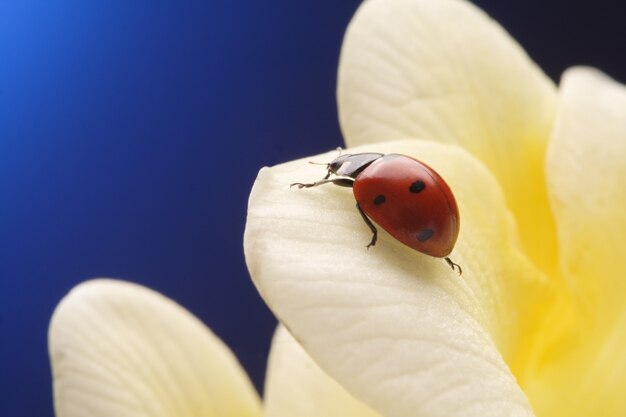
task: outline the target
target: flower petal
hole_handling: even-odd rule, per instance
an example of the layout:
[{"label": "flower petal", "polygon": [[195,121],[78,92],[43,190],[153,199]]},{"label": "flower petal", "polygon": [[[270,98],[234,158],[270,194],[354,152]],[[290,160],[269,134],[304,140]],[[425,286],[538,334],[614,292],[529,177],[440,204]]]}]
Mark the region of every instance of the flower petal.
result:
[{"label": "flower petal", "polygon": [[589,313],[603,318],[616,307],[623,308],[626,291],[626,282],[623,278],[623,268],[619,261],[626,258],[626,131],[626,87],[617,83],[598,71],[587,68],[575,68],[566,72],[563,78],[561,105],[548,157],[547,172],[553,204],[558,226],[562,270],[577,297],[581,297],[581,303],[592,308]]},{"label": "flower petal", "polygon": [[249,269],[257,287],[268,304],[320,366],[352,394],[385,416],[474,416],[533,415],[525,398],[499,353],[498,347],[514,370],[533,341],[537,324],[549,299],[549,285],[520,252],[515,242],[515,227],[496,182],[479,162],[458,147],[420,141],[404,141],[359,147],[350,151],[396,152],[417,156],[438,171],[455,191],[461,214],[461,234],[452,258],[464,268],[463,276],[459,277],[443,260],[423,255],[406,247],[381,230],[377,246],[365,250],[371,235],[355,208],[351,190],[330,185],[305,190],[289,189],[289,183],[317,180],[325,170],[306,161],[330,161],[336,154],[330,153],[261,170],[251,194],[244,244]]},{"label": "flower petal", "polygon": [[551,325],[560,330],[559,337],[546,347],[543,357],[539,358],[533,383],[528,385],[528,391],[540,415],[559,416],[626,416],[626,311],[626,285],[622,262],[626,257],[626,123],[626,88],[598,71],[588,68],[575,68],[566,72],[563,78],[560,108],[548,155],[547,173],[553,208],[557,219],[561,266],[572,300]]},{"label": "flower petal", "polygon": [[518,221],[522,243],[532,259],[548,272],[555,269],[556,248],[554,224],[548,205],[544,176],[544,156],[556,106],[554,85],[528,57],[519,45],[496,23],[469,2],[452,0],[370,0],[363,3],[348,28],[342,49],[338,79],[338,101],[341,126],[348,146],[407,138],[420,138],[461,145],[482,161],[495,175],[505,192],[508,204]]},{"label": "flower petal", "polygon": [[310,417],[378,417],[378,414],[356,399],[348,394],[343,387],[322,371],[284,327],[279,326],[273,339],[266,380],[264,401],[265,417],[283,417],[287,416]]},{"label": "flower petal", "polygon": [[228,348],[198,320],[177,304],[161,295],[138,285],[114,280],[92,280],[77,286],[61,301],[52,318],[49,333],[49,345],[54,381],[55,412],[57,417],[115,417],[232,416],[260,416],[260,402],[249,380]]}]

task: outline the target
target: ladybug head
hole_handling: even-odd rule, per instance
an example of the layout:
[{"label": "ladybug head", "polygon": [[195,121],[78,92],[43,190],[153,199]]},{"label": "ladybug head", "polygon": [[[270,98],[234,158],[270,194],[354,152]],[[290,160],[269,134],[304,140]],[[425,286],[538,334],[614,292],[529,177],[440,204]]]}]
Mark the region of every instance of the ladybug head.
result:
[{"label": "ladybug head", "polygon": [[373,162],[384,155],[380,153],[360,153],[356,154],[344,154],[337,157],[327,165],[328,172],[340,176],[341,176],[354,178],[368,166]]},{"label": "ladybug head", "polygon": [[353,155],[348,154],[344,154],[339,156],[329,163],[328,162],[327,167],[328,171],[334,174],[337,174],[337,171],[346,163],[346,159],[347,159]]}]

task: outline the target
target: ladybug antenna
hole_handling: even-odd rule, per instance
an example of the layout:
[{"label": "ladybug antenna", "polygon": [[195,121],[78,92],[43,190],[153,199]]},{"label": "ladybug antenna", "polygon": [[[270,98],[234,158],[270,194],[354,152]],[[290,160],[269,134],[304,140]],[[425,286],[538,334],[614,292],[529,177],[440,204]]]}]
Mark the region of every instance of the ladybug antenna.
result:
[{"label": "ladybug antenna", "polygon": [[[330,163],[326,163],[310,161],[307,163],[314,165],[323,165],[327,167],[327,169],[330,165]],[[341,147],[337,147],[336,150],[340,154],[337,156],[340,156],[343,150]]]},{"label": "ladybug antenna", "polygon": [[[327,163],[323,163],[311,161],[309,161],[309,164],[318,165],[324,165],[328,167],[331,164]],[[339,157],[342,153],[343,150],[340,146],[336,148],[336,151],[340,154],[338,155]]]}]

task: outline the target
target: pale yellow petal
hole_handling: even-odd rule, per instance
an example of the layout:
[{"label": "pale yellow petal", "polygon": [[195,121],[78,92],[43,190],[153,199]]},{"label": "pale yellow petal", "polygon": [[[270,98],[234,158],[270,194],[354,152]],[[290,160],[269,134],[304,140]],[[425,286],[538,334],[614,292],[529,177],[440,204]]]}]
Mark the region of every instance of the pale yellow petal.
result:
[{"label": "pale yellow petal", "polygon": [[274,336],[268,366],[265,388],[264,403],[264,417],[380,417],[378,414],[346,392],[344,388],[322,371],[284,327],[279,326]]},{"label": "pale yellow petal", "polygon": [[461,278],[443,260],[423,255],[406,247],[380,230],[378,245],[366,250],[371,233],[357,212],[351,190],[331,185],[308,189],[289,188],[289,183],[314,181],[325,174],[323,167],[307,164],[310,160],[319,162],[330,161],[337,154],[333,152],[261,170],[251,195],[244,243],[247,262],[254,281],[267,303],[320,366],[352,394],[385,416],[519,416],[532,414],[524,396],[502,358],[501,352],[513,369],[520,365],[533,342],[538,323],[549,300],[549,286],[520,252],[516,244],[513,220],[505,208],[503,197],[495,181],[480,163],[459,147],[419,141],[402,141],[356,148],[349,151],[398,152],[418,157],[433,167],[448,180],[457,197],[461,214],[461,231],[458,243],[450,257],[464,268]]},{"label": "pale yellow petal", "polygon": [[598,71],[587,68],[574,68],[563,76],[560,108],[548,155],[548,177],[553,206],[557,220],[561,266],[570,290],[567,308],[556,317],[552,326],[560,332],[538,360],[535,378],[527,388],[540,416],[626,416],[626,285],[623,262],[626,254],[626,88]]},{"label": "pale yellow petal", "polygon": [[197,319],[180,306],[163,296],[139,285],[113,280],[92,280],[77,286],[61,302],[54,313],[49,329],[49,347],[53,373],[55,413],[57,417],[244,417],[261,415],[259,398],[246,375],[229,349]]},{"label": "pale yellow petal", "polygon": [[341,126],[348,146],[414,137],[461,145],[484,163],[495,175],[504,190],[508,204],[518,220],[522,243],[532,259],[548,272],[555,269],[556,250],[554,224],[547,202],[544,178],[544,156],[556,106],[554,85],[528,57],[519,45],[496,23],[469,2],[454,0],[368,0],[361,6],[347,30],[341,54],[338,81],[338,101]]}]

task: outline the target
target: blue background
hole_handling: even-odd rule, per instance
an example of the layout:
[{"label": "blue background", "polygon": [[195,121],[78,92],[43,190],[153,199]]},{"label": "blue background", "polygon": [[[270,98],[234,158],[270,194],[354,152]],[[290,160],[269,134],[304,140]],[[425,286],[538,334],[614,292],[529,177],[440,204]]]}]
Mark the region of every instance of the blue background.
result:
[{"label": "blue background", "polygon": [[[0,0],[0,416],[52,416],[51,382],[46,347],[47,323],[56,303],[72,286],[90,277],[107,276],[137,281],[170,296],[199,316],[232,348],[261,390],[266,357],[275,322],[249,280],[241,250],[248,192],[260,167],[331,149],[342,144],[335,108],[335,77],[342,34],[359,1],[279,0],[224,2],[124,2]],[[626,78],[624,13],[619,2],[493,1],[476,2],[510,31],[552,78],[557,79],[564,68],[580,63],[598,66],[623,82]]]}]

